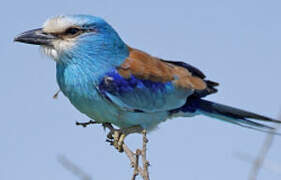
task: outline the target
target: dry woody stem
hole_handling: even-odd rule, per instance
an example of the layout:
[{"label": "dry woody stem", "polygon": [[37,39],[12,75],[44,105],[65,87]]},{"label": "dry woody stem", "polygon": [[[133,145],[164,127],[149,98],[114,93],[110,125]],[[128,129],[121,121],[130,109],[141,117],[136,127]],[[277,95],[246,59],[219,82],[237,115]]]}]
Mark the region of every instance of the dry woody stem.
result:
[{"label": "dry woody stem", "polygon": [[[148,169],[149,165],[150,165],[148,160],[147,159],[147,153],[146,155],[147,149],[147,142],[148,144],[147,134],[146,130],[142,130],[142,147],[141,149],[137,149],[134,153],[123,141],[122,147],[122,151],[118,151],[120,152],[124,152],[128,158],[130,162],[130,164],[133,169],[133,174],[131,179],[134,180],[135,180],[138,175],[139,175],[145,180],[149,180],[149,173]],[[110,123],[102,123],[103,127],[109,129],[110,132],[109,133],[107,136],[107,140],[105,140],[111,144],[109,145],[113,145],[114,144],[111,139],[112,139],[112,135],[117,131]],[[76,125],[84,127],[86,127],[91,124],[99,124],[95,121],[90,120],[89,122],[76,122]],[[141,157],[142,165],[143,166],[140,166],[140,159]]]}]

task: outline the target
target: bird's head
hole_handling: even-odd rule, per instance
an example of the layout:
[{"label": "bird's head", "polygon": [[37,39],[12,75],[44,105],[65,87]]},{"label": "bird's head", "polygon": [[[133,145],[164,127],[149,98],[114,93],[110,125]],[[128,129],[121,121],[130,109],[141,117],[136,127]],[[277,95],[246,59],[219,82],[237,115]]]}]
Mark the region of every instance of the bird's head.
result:
[{"label": "bird's head", "polygon": [[109,56],[115,55],[127,57],[128,53],[128,48],[115,31],[109,24],[102,19],[97,17],[86,15],[70,15],[68,16],[59,16],[49,19],[44,23],[42,28],[34,29],[23,33],[17,36],[14,40],[20,42],[31,44],[40,45],[44,53],[52,58],[57,61],[64,59],[63,57],[68,57],[68,60],[75,58],[79,60],[79,56],[88,57],[102,56],[105,60]]}]

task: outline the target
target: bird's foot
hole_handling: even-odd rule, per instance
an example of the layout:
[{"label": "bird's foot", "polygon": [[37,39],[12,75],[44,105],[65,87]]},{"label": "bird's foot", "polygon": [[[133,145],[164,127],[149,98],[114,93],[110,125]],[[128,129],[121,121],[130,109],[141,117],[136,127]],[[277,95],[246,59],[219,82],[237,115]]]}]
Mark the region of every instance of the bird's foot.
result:
[{"label": "bird's foot", "polygon": [[103,123],[104,128],[107,128],[111,131],[107,134],[107,140],[105,140],[111,144],[109,145],[113,145],[119,152],[123,152],[124,151],[123,148],[124,140],[127,135],[134,133],[141,133],[143,129],[142,127],[138,126],[134,126],[126,128],[119,129],[115,129],[110,123]]},{"label": "bird's foot", "polygon": [[111,144],[109,145],[113,145],[119,152],[123,152],[123,148],[122,148],[126,134],[122,133],[123,132],[119,129],[112,129],[107,135],[107,139],[105,140]]}]

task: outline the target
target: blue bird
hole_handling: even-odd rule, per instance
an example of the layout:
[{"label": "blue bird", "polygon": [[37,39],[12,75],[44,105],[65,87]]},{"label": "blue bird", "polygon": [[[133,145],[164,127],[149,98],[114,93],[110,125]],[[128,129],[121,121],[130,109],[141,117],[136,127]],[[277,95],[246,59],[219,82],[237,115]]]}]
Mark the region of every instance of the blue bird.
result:
[{"label": "blue bird", "polygon": [[[63,93],[80,112],[100,123],[111,123],[123,129],[129,129],[133,127],[139,127],[134,132],[139,132],[139,129],[153,130],[158,124],[168,119],[175,117],[192,117],[200,114],[212,117],[240,126],[267,132],[271,131],[273,128],[269,126],[255,121],[263,121],[267,122],[280,123],[280,121],[251,112],[205,100],[204,98],[209,95],[217,92],[218,83],[205,79],[205,75],[199,70],[191,65],[182,62],[174,61],[169,61],[154,57],[142,51],[132,48],[125,44],[114,29],[105,21],[101,18],[88,15],[70,15],[66,16],[58,16],[47,20],[41,28],[28,31],[16,36],[15,41],[31,44],[40,45],[44,53],[54,59],[56,63],[56,71],[57,81],[60,89]],[[122,141],[127,133],[123,133],[122,139]]]}]

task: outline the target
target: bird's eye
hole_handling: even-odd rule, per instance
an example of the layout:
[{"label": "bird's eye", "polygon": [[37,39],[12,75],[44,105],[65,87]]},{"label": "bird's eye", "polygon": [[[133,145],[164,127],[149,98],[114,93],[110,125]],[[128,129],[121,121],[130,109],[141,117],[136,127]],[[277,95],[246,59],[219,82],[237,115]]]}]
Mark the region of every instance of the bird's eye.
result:
[{"label": "bird's eye", "polygon": [[71,35],[72,36],[77,34],[81,32],[81,30],[79,28],[75,27],[71,27],[67,29],[64,33],[66,35]]}]

